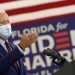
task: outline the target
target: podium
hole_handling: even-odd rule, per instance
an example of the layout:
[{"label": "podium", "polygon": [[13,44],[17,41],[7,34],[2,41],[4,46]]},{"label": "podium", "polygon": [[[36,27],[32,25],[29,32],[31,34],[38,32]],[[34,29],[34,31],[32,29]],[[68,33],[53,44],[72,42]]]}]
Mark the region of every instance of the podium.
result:
[{"label": "podium", "polygon": [[75,61],[72,61],[74,62],[68,63],[66,62],[63,67],[61,67],[59,71],[58,71],[54,74],[52,75],[75,75]]}]

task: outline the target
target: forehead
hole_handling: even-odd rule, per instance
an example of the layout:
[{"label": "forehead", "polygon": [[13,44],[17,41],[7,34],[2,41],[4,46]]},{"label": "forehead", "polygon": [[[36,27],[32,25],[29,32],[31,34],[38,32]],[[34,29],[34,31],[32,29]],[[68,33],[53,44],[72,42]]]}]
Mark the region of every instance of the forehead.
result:
[{"label": "forehead", "polygon": [[6,12],[1,12],[0,10],[0,22],[2,22],[8,20],[8,16]]}]

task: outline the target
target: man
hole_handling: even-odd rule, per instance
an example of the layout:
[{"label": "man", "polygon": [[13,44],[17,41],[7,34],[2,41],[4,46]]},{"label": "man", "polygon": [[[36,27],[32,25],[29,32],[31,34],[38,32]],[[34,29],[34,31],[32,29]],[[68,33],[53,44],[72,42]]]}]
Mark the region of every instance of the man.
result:
[{"label": "man", "polygon": [[8,39],[11,35],[11,31],[12,33],[11,29],[11,25],[9,21],[7,13],[4,11],[0,11],[0,75],[26,75],[25,72],[25,71],[22,59],[20,59],[24,56],[23,52],[24,53],[25,48],[29,46],[34,42],[36,41],[38,36],[37,33],[34,33],[26,35],[22,35],[21,40],[20,38],[20,43],[17,45],[12,44],[8,42]]}]

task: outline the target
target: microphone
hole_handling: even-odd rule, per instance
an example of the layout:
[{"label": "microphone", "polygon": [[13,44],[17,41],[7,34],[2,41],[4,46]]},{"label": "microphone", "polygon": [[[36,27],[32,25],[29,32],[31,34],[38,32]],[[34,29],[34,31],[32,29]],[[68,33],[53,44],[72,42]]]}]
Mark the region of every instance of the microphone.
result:
[{"label": "microphone", "polygon": [[46,55],[51,57],[52,58],[53,58],[52,62],[56,64],[56,65],[63,66],[66,61],[67,60],[58,53],[53,50],[52,50],[49,48],[45,49],[44,49],[43,53]]}]

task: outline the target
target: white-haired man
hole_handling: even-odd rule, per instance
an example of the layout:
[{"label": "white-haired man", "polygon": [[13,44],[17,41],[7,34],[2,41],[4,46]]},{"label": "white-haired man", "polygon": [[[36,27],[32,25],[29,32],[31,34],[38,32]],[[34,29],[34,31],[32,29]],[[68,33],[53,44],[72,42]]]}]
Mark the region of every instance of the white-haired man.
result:
[{"label": "white-haired man", "polygon": [[22,35],[21,40],[20,38],[20,43],[17,45],[11,44],[13,43],[8,42],[8,38],[10,37],[12,32],[11,27],[11,26],[7,13],[4,11],[0,11],[0,75],[26,75],[23,63],[24,62],[20,59],[24,56],[23,52],[24,53],[25,48],[29,46],[34,42],[36,41],[38,36],[37,33],[34,33],[26,35]]}]

